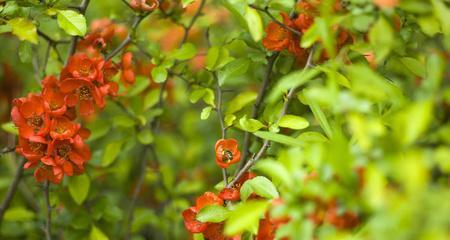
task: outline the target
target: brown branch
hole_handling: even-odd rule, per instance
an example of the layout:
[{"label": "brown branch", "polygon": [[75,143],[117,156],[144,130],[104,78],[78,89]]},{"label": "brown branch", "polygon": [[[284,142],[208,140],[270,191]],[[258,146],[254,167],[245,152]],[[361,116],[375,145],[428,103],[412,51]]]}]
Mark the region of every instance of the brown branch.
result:
[{"label": "brown branch", "polygon": [[288,30],[298,36],[301,36],[302,34],[302,33],[291,27],[286,25],[285,24],[281,22],[273,16],[270,12],[268,7],[262,8],[252,4],[251,4],[248,6],[256,10],[263,12],[271,18],[273,22],[274,22],[283,28],[284,28],[287,30]]},{"label": "brown branch", "polygon": [[[266,94],[267,90],[273,70],[273,68],[274,64],[280,53],[276,51],[272,56],[268,57],[268,63],[265,75],[261,86],[258,93],[257,97],[253,106],[252,117],[254,119],[256,119],[259,115],[260,108]],[[244,165],[247,159],[249,151],[250,141],[250,133],[245,131],[244,140],[242,154],[242,159],[239,166],[236,171],[235,176],[239,171]]]},{"label": "brown branch", "polygon": [[131,28],[131,32],[129,32],[126,38],[110,53],[105,57],[105,60],[109,60],[119,53],[121,51],[132,41],[132,37],[136,30],[139,25],[143,19],[149,15],[151,13],[145,13],[147,14],[139,15],[135,16]]},{"label": "brown branch", "polygon": [[185,31],[180,46],[187,41],[187,40],[190,30],[191,29],[198,18],[199,17],[201,16],[203,8],[204,8],[206,1],[207,0],[202,0],[198,9],[197,10],[197,11],[187,26],[183,26],[183,27]]},{"label": "brown branch", "polygon": [[[79,37],[77,36],[73,36],[71,42],[69,49],[69,50],[66,62],[68,62],[68,59],[75,53],[76,49],[76,47],[78,40]],[[79,11],[79,13],[84,15],[89,4],[90,0],[82,0],[81,4],[77,7],[73,7]]]},{"label": "brown branch", "polygon": [[[225,187],[230,187],[234,185],[256,162],[260,159],[270,144],[270,140],[264,140],[263,144],[257,154],[244,165],[235,176],[234,179]],[[279,114],[277,122],[285,115],[289,106],[289,104],[292,99],[297,88],[298,87],[294,87],[289,90],[289,91],[280,114]],[[314,47],[313,45],[310,52],[306,63],[304,69],[305,70],[313,66],[312,63],[312,58],[314,54]]]},{"label": "brown branch", "polygon": [[145,147],[142,149],[142,153],[138,156],[142,159],[140,169],[141,171],[134,190],[133,193],[130,203],[130,205],[127,216],[127,225],[125,239],[131,239],[131,235],[132,223],[134,216],[134,209],[143,185],[145,179],[147,163],[148,161],[146,154],[147,156],[147,150],[150,149],[155,157],[156,155],[152,146],[149,146],[149,148]]},{"label": "brown branch", "polygon": [[1,205],[0,206],[0,226],[3,219],[4,214],[10,203],[17,189],[23,173],[23,167],[25,163],[25,159],[20,157],[20,161],[18,165],[12,182]]},{"label": "brown branch", "polygon": [[[216,81],[216,90],[217,100],[216,105],[217,105],[215,109],[216,110],[219,121],[221,128],[221,139],[225,139],[226,137],[226,131],[227,129],[225,125],[222,113],[222,90],[220,86],[218,78],[215,72],[212,72],[213,76]],[[227,185],[228,181],[228,175],[227,170],[226,168],[222,168],[222,172],[224,184]]]},{"label": "brown branch", "polygon": [[50,204],[49,191],[50,182],[47,180],[44,184],[44,189],[43,187],[45,201],[46,207],[46,221],[44,231],[46,239],[46,240],[50,240],[52,239],[51,226],[51,216],[52,208]]}]

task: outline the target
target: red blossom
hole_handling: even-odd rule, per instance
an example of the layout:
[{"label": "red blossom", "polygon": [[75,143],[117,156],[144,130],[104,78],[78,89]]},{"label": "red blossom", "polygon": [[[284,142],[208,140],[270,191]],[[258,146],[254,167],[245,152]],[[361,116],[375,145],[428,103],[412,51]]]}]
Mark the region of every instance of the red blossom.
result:
[{"label": "red blossom", "polygon": [[238,143],[236,139],[221,139],[216,142],[215,146],[216,164],[222,168],[226,168],[232,164],[236,163],[240,161],[241,154],[239,150],[238,149]]},{"label": "red blossom", "polygon": [[132,84],[135,82],[135,74],[132,63],[133,54],[131,52],[127,52],[122,55],[121,66],[121,80],[125,85]]},{"label": "red blossom", "polygon": [[130,5],[134,10],[139,11],[150,11],[154,10],[159,7],[159,1],[157,0],[131,0],[130,3]]},{"label": "red blossom", "polygon": [[27,169],[38,165],[42,157],[44,157],[47,151],[47,141],[45,138],[41,137],[35,137],[34,136],[33,141],[20,137],[19,136],[18,144],[16,148],[16,152],[21,155],[25,157],[24,158],[28,160],[23,167]]},{"label": "red blossom", "polygon": [[59,86],[59,82],[57,78],[53,76],[46,76],[42,81],[43,88],[42,93],[44,100],[45,111],[51,115],[49,116],[61,116],[65,114],[67,109],[65,102],[65,94],[61,92]]},{"label": "red blossom", "polygon": [[68,95],[65,98],[66,103],[69,107],[73,107],[79,104],[79,108],[80,114],[84,116],[88,116],[94,113],[94,105],[96,105],[100,108],[103,108],[105,105],[104,93],[96,86],[90,81],[82,79],[69,79],[61,82],[61,91]]},{"label": "red blossom", "polygon": [[37,94],[29,94],[27,97],[15,99],[13,101],[13,107],[11,111],[11,116],[14,123],[18,128],[20,136],[27,139],[31,139],[35,136],[45,136],[49,130],[50,120],[49,116],[45,111],[44,101],[41,95]]},{"label": "red blossom", "polygon": [[208,226],[208,223],[203,223],[197,220],[196,221],[196,216],[199,211],[206,206],[215,205],[223,206],[223,200],[220,198],[215,194],[211,192],[205,192],[203,195],[199,196],[196,200],[196,205],[185,210],[184,210],[182,214],[184,219],[184,223],[187,230],[192,233],[199,233],[205,231]]}]

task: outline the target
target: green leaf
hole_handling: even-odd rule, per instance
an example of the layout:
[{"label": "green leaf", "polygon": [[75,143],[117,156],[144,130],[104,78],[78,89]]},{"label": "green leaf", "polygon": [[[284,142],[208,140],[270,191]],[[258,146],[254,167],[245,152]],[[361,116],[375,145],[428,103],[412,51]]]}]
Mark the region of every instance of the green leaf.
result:
[{"label": "green leaf", "polygon": [[278,124],[281,128],[282,127],[299,130],[302,129],[307,128],[309,125],[309,123],[305,118],[293,115],[285,115],[279,120]]},{"label": "green leaf", "polygon": [[281,143],[286,145],[297,146],[303,146],[303,144],[299,141],[296,139],[289,136],[284,135],[276,133],[264,131],[258,131],[252,134],[260,138],[276,142]]},{"label": "green leaf", "polygon": [[403,57],[399,59],[407,69],[417,76],[424,77],[425,75],[425,64],[421,62],[414,58],[408,57]]},{"label": "green leaf", "polygon": [[3,217],[5,221],[29,221],[33,220],[35,216],[34,212],[27,209],[23,207],[19,206],[15,207],[8,208],[5,212]]},{"label": "green leaf", "polygon": [[208,119],[213,108],[210,106],[204,108],[203,109],[200,116],[201,120],[205,120]]},{"label": "green leaf", "polygon": [[189,5],[193,3],[195,0],[182,0],[182,7],[185,8]]},{"label": "green leaf", "polygon": [[107,144],[104,150],[101,162],[101,166],[106,167],[112,164],[118,155],[120,153],[123,142],[121,141],[114,141],[116,142],[111,142]]},{"label": "green leaf", "polygon": [[89,236],[89,240],[109,240],[109,238],[98,228],[94,225],[93,225],[90,232]]},{"label": "green leaf", "polygon": [[58,10],[57,13],[57,18],[58,24],[64,31],[70,35],[75,36],[84,36],[86,33],[86,21],[85,17],[81,14],[75,11],[71,10]]},{"label": "green leaf", "polygon": [[[321,127],[329,138],[332,137],[332,130],[330,125],[324,113],[320,108],[318,104],[313,99],[308,97],[307,94],[303,94],[306,104],[308,104],[314,116],[319,123]],[[301,94],[297,95],[300,96],[300,95]]]},{"label": "green leaf", "polygon": [[239,94],[231,100],[228,102],[228,106],[225,112],[225,114],[231,114],[236,112],[240,110],[250,103],[254,101],[257,97],[257,93],[249,91],[247,91]]},{"label": "green leaf", "polygon": [[317,25],[317,31],[324,46],[330,58],[333,58],[336,54],[336,47],[335,49],[336,43],[335,38],[337,38],[333,35],[333,31],[331,29],[331,24],[329,20],[328,19],[320,18],[315,18],[314,20],[314,24]]},{"label": "green leaf", "polygon": [[[245,183],[246,183],[251,186],[252,192],[253,192],[262,197],[270,199],[277,198],[279,197],[278,191],[274,185],[270,180],[265,177],[261,176],[258,176],[254,178],[246,181]],[[247,199],[242,199],[245,200]]]},{"label": "green leaf", "polygon": [[228,127],[233,125],[234,122],[237,117],[233,114],[228,114],[226,115],[225,116],[224,121],[226,126]]},{"label": "green leaf", "polygon": [[189,98],[189,99],[191,103],[194,103],[198,102],[199,99],[203,99],[204,102],[209,105],[213,107],[215,107],[215,102],[214,104],[215,97],[214,92],[212,89],[208,88],[197,88],[190,93]]},{"label": "green leaf", "polygon": [[90,187],[90,180],[86,173],[78,176],[73,176],[69,178],[68,189],[69,187],[69,192],[73,200],[79,205],[80,205],[84,202],[88,195]]},{"label": "green leaf", "polygon": [[20,43],[19,50],[18,52],[20,61],[24,63],[28,63],[31,62],[32,56],[32,48],[30,43],[26,41],[24,41]]},{"label": "green leaf", "polygon": [[381,62],[388,56],[394,45],[394,33],[392,28],[387,20],[383,17],[379,17],[378,21],[373,25],[369,32],[369,39],[372,46],[375,52],[375,58],[377,63]]},{"label": "green leaf", "polygon": [[148,129],[144,129],[138,133],[137,137],[140,143],[141,143],[145,145],[151,144],[154,140],[154,138],[152,132]]},{"label": "green leaf", "polygon": [[145,110],[152,107],[158,103],[160,94],[160,88],[157,88],[152,90],[145,95],[144,100],[143,109]]},{"label": "green leaf", "polygon": [[395,124],[393,128],[399,141],[406,145],[410,144],[417,140],[428,128],[433,116],[433,106],[431,101],[424,101],[422,102],[418,102],[411,104],[396,115],[394,119]]},{"label": "green leaf", "polygon": [[221,49],[222,48],[216,47],[218,46],[214,46],[210,48],[207,53],[206,61],[205,66],[206,64],[206,69],[211,70],[213,70],[216,65],[217,60],[218,60]]},{"label": "green leaf", "polygon": [[247,23],[250,34],[255,42],[259,42],[262,38],[263,36],[264,30],[261,17],[259,14],[257,10],[247,6],[246,11],[244,16]]},{"label": "green leaf", "polygon": [[152,69],[151,75],[153,79],[156,83],[162,83],[162,82],[166,81],[168,74],[166,69],[163,66],[159,66]]},{"label": "green leaf", "polygon": [[237,206],[234,211],[230,214],[225,224],[224,232],[228,236],[233,236],[241,233],[246,230],[250,230],[254,227],[258,225],[259,220],[263,215],[266,211],[270,203],[266,201],[248,201]]},{"label": "green leaf", "polygon": [[28,41],[32,43],[37,44],[38,42],[38,38],[36,26],[34,24],[31,20],[24,18],[15,18],[10,20],[9,20],[7,24],[12,28],[12,33],[17,36],[20,40],[24,41]]},{"label": "green leaf", "polygon": [[115,126],[126,127],[124,128],[129,128],[133,127],[136,123],[134,119],[126,115],[118,115],[113,118],[113,122]]},{"label": "green leaf", "polygon": [[137,77],[136,75],[136,82],[130,88],[128,93],[125,94],[129,97],[135,96],[139,94],[145,90],[150,84],[149,78],[147,77],[142,76],[138,75]]},{"label": "green leaf", "polygon": [[310,143],[327,142],[328,140],[325,136],[318,132],[314,132],[310,131],[312,132],[305,132],[299,135],[299,136],[296,138],[302,142]]},{"label": "green leaf", "polygon": [[181,48],[177,49],[173,52],[170,55],[170,57],[181,61],[190,59],[197,55],[197,48],[191,43],[186,43],[182,45]]},{"label": "green leaf", "polygon": [[259,161],[258,161],[256,165],[255,164],[255,169],[260,172],[271,177],[273,179],[283,184],[288,187],[292,187],[293,185],[293,181],[288,171],[283,164],[274,160],[268,159],[264,159]]},{"label": "green leaf", "polygon": [[318,75],[320,72],[318,69],[314,68],[310,69],[307,69],[295,71],[287,75],[286,75],[279,80],[270,94],[267,99],[269,103],[273,103],[280,98],[283,94],[284,93],[293,88],[297,88],[310,80]]},{"label": "green leaf", "polygon": [[239,121],[240,126],[244,131],[251,132],[255,132],[264,127],[265,125],[259,121],[255,119],[248,119],[246,115],[244,115]]},{"label": "green leaf", "polygon": [[229,214],[229,210],[226,208],[222,206],[215,205],[211,205],[203,208],[201,210],[197,215],[197,220],[201,222],[207,222],[218,223],[222,222],[227,219],[227,218]]},{"label": "green leaf", "polygon": [[14,135],[18,135],[18,130],[14,124],[13,122],[6,122],[1,125],[1,127],[4,131]]},{"label": "green leaf", "polygon": [[443,1],[435,0],[431,0],[431,1],[433,8],[433,12],[436,17],[440,20],[441,24],[442,31],[446,36],[450,35],[450,24],[449,20],[450,16],[450,10]]},{"label": "green leaf", "polygon": [[219,85],[221,86],[231,78],[237,77],[243,75],[247,72],[248,69],[250,64],[250,60],[246,58],[242,58],[233,61],[224,66],[224,68],[218,72],[218,77]]}]

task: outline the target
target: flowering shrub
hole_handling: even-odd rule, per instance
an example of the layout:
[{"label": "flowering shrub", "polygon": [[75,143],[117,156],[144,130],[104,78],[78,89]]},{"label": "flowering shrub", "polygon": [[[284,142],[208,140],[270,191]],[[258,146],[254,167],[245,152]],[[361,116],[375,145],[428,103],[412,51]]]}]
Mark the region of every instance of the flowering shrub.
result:
[{"label": "flowering shrub", "polygon": [[3,49],[0,53],[0,145],[0,239],[163,239],[228,240],[251,239],[449,239],[450,107],[449,55],[450,43],[450,4],[444,0],[180,0],[62,1],[0,0],[0,39]]}]

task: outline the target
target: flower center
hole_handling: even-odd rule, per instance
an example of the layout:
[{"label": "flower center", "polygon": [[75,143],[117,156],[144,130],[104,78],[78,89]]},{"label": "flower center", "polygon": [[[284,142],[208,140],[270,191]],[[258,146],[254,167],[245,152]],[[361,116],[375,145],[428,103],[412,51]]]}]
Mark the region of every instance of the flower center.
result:
[{"label": "flower center", "polygon": [[58,156],[65,158],[67,157],[71,150],[71,146],[68,144],[62,144],[58,146],[57,151]]},{"label": "flower center", "polygon": [[79,96],[80,100],[90,100],[92,97],[92,95],[90,90],[87,86],[83,86],[78,89],[79,93]]},{"label": "flower center", "polygon": [[45,146],[44,144],[36,142],[30,142],[29,146],[32,151],[36,153],[43,154],[44,154]]},{"label": "flower center", "polygon": [[42,126],[43,122],[42,118],[40,116],[34,115],[34,116],[28,119],[27,120],[27,124],[33,127],[36,133],[38,131],[41,126]]},{"label": "flower center", "polygon": [[80,75],[87,76],[90,74],[90,65],[86,64],[82,64],[84,65],[81,65],[79,71],[82,74]]},{"label": "flower center", "polygon": [[233,153],[231,151],[227,150],[223,150],[222,153],[222,162],[227,163],[229,163],[233,158]]}]

